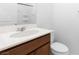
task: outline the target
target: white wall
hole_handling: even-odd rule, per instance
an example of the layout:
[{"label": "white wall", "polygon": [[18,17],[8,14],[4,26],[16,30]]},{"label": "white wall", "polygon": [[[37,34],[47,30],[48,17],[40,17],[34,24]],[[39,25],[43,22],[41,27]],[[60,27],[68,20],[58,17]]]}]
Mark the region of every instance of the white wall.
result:
[{"label": "white wall", "polygon": [[17,4],[15,3],[0,3],[0,18],[17,18]]},{"label": "white wall", "polygon": [[17,22],[17,4],[15,3],[0,3],[0,25],[5,25],[12,24]]},{"label": "white wall", "polygon": [[79,43],[79,12],[78,14],[79,8],[79,4],[38,4],[38,9],[37,7],[38,11],[37,16],[38,14],[37,19],[37,24],[41,27],[47,28],[50,29],[55,29],[56,30],[55,33],[55,41],[57,41],[61,42],[65,44],[69,47],[71,55],[72,54],[79,54],[79,45],[78,47]]},{"label": "white wall", "polygon": [[52,8],[52,4],[48,3],[44,4],[45,3],[38,3],[37,6],[37,22],[38,26],[50,29],[52,28],[52,12],[51,14]]}]

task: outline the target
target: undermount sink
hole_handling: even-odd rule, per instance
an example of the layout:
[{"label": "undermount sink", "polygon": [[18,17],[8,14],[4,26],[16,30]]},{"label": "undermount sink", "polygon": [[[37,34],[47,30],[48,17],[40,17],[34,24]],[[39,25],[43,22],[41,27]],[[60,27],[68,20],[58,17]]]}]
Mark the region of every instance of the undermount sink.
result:
[{"label": "undermount sink", "polygon": [[12,34],[10,37],[18,38],[21,37],[30,36],[35,34],[39,32],[38,30],[26,30],[28,31],[24,31]]}]

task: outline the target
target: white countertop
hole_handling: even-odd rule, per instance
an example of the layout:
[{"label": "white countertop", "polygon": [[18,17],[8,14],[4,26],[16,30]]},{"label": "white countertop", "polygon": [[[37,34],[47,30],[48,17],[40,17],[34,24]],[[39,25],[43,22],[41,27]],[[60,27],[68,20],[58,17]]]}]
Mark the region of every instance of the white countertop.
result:
[{"label": "white countertop", "polygon": [[34,39],[38,37],[42,36],[49,33],[53,32],[53,31],[40,28],[31,28],[27,30],[33,29],[38,30],[39,30],[39,32],[29,36],[17,38],[13,37],[9,37],[13,34],[17,32],[15,31],[16,32],[12,32],[0,33],[0,51],[3,51],[4,50],[12,47],[23,43]]}]

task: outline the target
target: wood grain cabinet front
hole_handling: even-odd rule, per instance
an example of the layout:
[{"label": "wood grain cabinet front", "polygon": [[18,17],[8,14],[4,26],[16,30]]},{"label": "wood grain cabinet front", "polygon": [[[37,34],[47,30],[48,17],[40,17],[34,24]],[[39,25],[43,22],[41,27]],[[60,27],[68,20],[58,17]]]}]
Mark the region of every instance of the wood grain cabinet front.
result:
[{"label": "wood grain cabinet front", "polygon": [[[42,54],[40,55],[44,54],[48,54],[49,50],[50,42],[50,34],[46,34],[48,35],[45,35],[35,39],[28,42],[23,43],[14,47],[8,49],[0,52],[0,55],[26,55],[30,54],[31,55],[35,55],[35,54],[39,55]],[[48,43],[49,43],[49,44],[48,45]],[[36,50],[38,51],[35,51]],[[36,52],[33,52],[34,51]]]},{"label": "wood grain cabinet front", "polygon": [[50,46],[49,48],[50,44],[49,43],[39,48],[33,52],[28,55],[49,55],[50,50]]},{"label": "wood grain cabinet front", "polygon": [[49,50],[49,44],[47,44],[41,47],[37,50],[36,49],[36,54],[34,55],[48,55],[49,53],[50,48]]}]

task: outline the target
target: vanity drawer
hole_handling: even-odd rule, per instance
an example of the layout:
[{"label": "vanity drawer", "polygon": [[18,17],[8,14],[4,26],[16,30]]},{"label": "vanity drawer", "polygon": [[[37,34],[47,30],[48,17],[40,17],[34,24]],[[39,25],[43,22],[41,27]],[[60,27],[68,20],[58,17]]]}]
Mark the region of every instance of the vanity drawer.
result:
[{"label": "vanity drawer", "polygon": [[50,42],[50,34],[45,35],[43,36],[30,41],[19,45],[11,48],[4,51],[0,52],[1,55],[24,55],[29,53],[35,50],[36,49],[37,49],[41,46],[49,42]]},{"label": "vanity drawer", "polygon": [[35,51],[35,55],[49,55],[50,49],[50,43],[47,43],[47,44],[41,47]]}]

